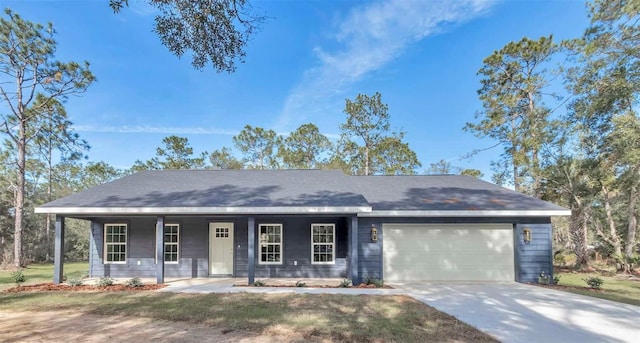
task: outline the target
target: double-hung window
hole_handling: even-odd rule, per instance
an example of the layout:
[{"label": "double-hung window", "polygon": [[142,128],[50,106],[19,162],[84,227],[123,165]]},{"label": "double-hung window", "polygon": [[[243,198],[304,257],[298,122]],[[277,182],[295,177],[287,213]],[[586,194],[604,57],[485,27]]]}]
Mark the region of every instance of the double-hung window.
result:
[{"label": "double-hung window", "polygon": [[127,251],[127,224],[104,224],[104,264],[122,264],[126,263]]},{"label": "double-hung window", "polygon": [[179,224],[164,224],[164,259],[165,263],[178,263],[179,259]]},{"label": "double-hung window", "polygon": [[311,232],[312,264],[331,264],[335,263],[335,224],[311,224]]},{"label": "double-hung window", "polygon": [[259,224],[259,235],[260,253],[259,264],[282,264],[283,259],[282,252],[282,245],[283,229],[282,224]]}]

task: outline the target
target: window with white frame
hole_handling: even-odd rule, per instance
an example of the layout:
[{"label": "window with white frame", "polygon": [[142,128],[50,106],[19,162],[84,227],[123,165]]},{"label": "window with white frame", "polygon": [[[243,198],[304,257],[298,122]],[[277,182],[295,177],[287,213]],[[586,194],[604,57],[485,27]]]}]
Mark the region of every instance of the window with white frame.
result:
[{"label": "window with white frame", "polygon": [[335,224],[312,224],[311,231],[312,264],[331,264],[335,263]]},{"label": "window with white frame", "polygon": [[282,239],[283,229],[282,224],[259,224],[259,231],[260,256],[259,263],[261,264],[282,264]]},{"label": "window with white frame", "polygon": [[178,263],[179,259],[179,224],[164,224],[164,259],[165,263]]},{"label": "window with white frame", "polygon": [[127,251],[127,224],[104,224],[104,264],[122,264],[126,263]]}]

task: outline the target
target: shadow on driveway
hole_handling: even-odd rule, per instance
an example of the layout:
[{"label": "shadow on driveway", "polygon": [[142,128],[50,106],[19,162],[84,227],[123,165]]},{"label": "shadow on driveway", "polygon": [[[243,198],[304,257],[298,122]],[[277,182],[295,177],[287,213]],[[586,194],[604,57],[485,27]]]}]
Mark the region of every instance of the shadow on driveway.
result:
[{"label": "shadow on driveway", "polygon": [[517,342],[640,342],[640,307],[529,285],[513,283],[458,283],[448,284],[417,282],[393,285],[416,299],[453,316],[490,334],[505,343]]}]

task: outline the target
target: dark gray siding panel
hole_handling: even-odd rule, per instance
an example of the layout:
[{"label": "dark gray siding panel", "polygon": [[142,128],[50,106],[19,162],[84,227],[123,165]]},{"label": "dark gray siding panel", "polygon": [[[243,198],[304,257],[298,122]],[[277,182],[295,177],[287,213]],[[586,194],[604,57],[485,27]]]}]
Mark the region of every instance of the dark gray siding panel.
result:
[{"label": "dark gray siding panel", "polygon": [[[380,278],[382,274],[384,241],[383,223],[433,224],[470,223],[505,223],[516,224],[516,231],[514,235],[515,263],[516,281],[523,282],[535,282],[542,270],[547,274],[552,273],[551,236],[550,218],[528,218],[506,217],[490,218],[486,217],[462,217],[458,218],[452,217],[430,218],[410,217],[396,218],[359,218],[359,274],[362,281],[369,277]],[[531,243],[524,246],[521,235],[522,227],[531,227],[533,234],[533,239]],[[371,242],[370,235],[372,225],[378,228],[378,243]]]},{"label": "dark gray siding panel", "polygon": [[[256,251],[256,278],[277,277],[304,278],[310,277],[346,278],[349,254],[347,217],[256,217],[256,223],[282,223],[284,232],[284,256],[282,265],[260,265],[258,261],[259,255]],[[383,223],[516,223],[514,238],[516,274],[516,282],[535,282],[542,271],[546,274],[552,274],[551,226],[548,218],[358,218],[358,278],[382,278],[382,263],[384,244]],[[133,277],[155,277],[156,271],[154,252],[156,217],[134,217],[130,218],[102,218],[94,219],[91,227],[90,272],[92,276]],[[208,226],[210,222],[233,222],[235,227],[234,242],[235,255],[234,276],[247,277],[247,218],[166,217],[165,222],[181,224],[180,239],[180,264],[165,264],[165,277],[208,277]],[[336,262],[332,265],[311,265],[311,248],[310,231],[311,223],[336,223]],[[103,264],[103,224],[123,222],[129,224],[128,249],[127,264]],[[532,229],[533,241],[525,245],[522,239],[522,230],[525,226]],[[378,242],[371,241],[371,229],[374,225],[378,230]],[[258,238],[256,234],[256,248]]]},{"label": "dark gray siding panel", "polygon": [[[91,236],[94,241],[95,250],[93,248],[90,270],[95,277],[108,276],[121,278],[138,277],[156,277],[155,246],[155,231],[156,217],[136,217],[134,218],[122,218],[94,219]],[[180,235],[179,264],[165,264],[165,277],[198,277],[207,276],[208,262],[208,221],[204,218],[179,218],[165,217],[165,223],[180,223]],[[103,225],[107,223],[128,223],[128,247],[127,264],[103,264]]]},{"label": "dark gray siding panel", "polygon": [[[515,255],[516,281],[521,282],[537,282],[540,275],[543,271],[547,275],[553,276],[552,255],[552,231],[550,223],[542,224],[522,224],[515,225],[514,246],[516,250]],[[530,243],[526,244],[523,239],[523,235],[524,228],[530,228],[532,235],[532,239]]]},{"label": "dark gray siding panel", "polygon": [[[255,256],[255,278],[345,278],[347,271],[347,253],[348,249],[347,234],[347,224],[345,219],[340,217],[301,217],[267,218],[256,217],[256,231],[259,224],[266,224],[270,223],[283,224],[283,265],[259,265],[259,254],[257,249]],[[336,225],[336,258],[335,264],[325,265],[315,265],[311,263],[311,223],[332,223]],[[236,231],[236,277],[247,277],[247,230],[246,218]],[[255,247],[259,247],[258,236],[257,234]]]},{"label": "dark gray siding panel", "polygon": [[[358,224],[359,228],[358,235],[358,263],[359,277],[361,281],[366,281],[367,278],[375,278],[380,279],[382,276],[382,248],[383,236],[381,223],[381,219],[367,218],[359,218]],[[372,227],[376,227],[378,231],[378,241],[375,242],[371,240],[371,231]]]}]

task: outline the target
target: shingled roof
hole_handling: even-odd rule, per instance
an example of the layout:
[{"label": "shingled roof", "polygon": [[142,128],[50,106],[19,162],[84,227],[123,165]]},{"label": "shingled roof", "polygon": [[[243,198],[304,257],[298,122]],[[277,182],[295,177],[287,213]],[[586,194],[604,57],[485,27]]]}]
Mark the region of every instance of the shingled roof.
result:
[{"label": "shingled roof", "polygon": [[103,214],[291,214],[318,213],[349,213],[367,216],[462,216],[509,215],[536,216],[567,215],[567,209],[469,176],[450,175],[434,176],[348,176],[339,171],[325,170],[155,170],[140,172],[51,202],[36,208],[36,212],[78,215]]}]

